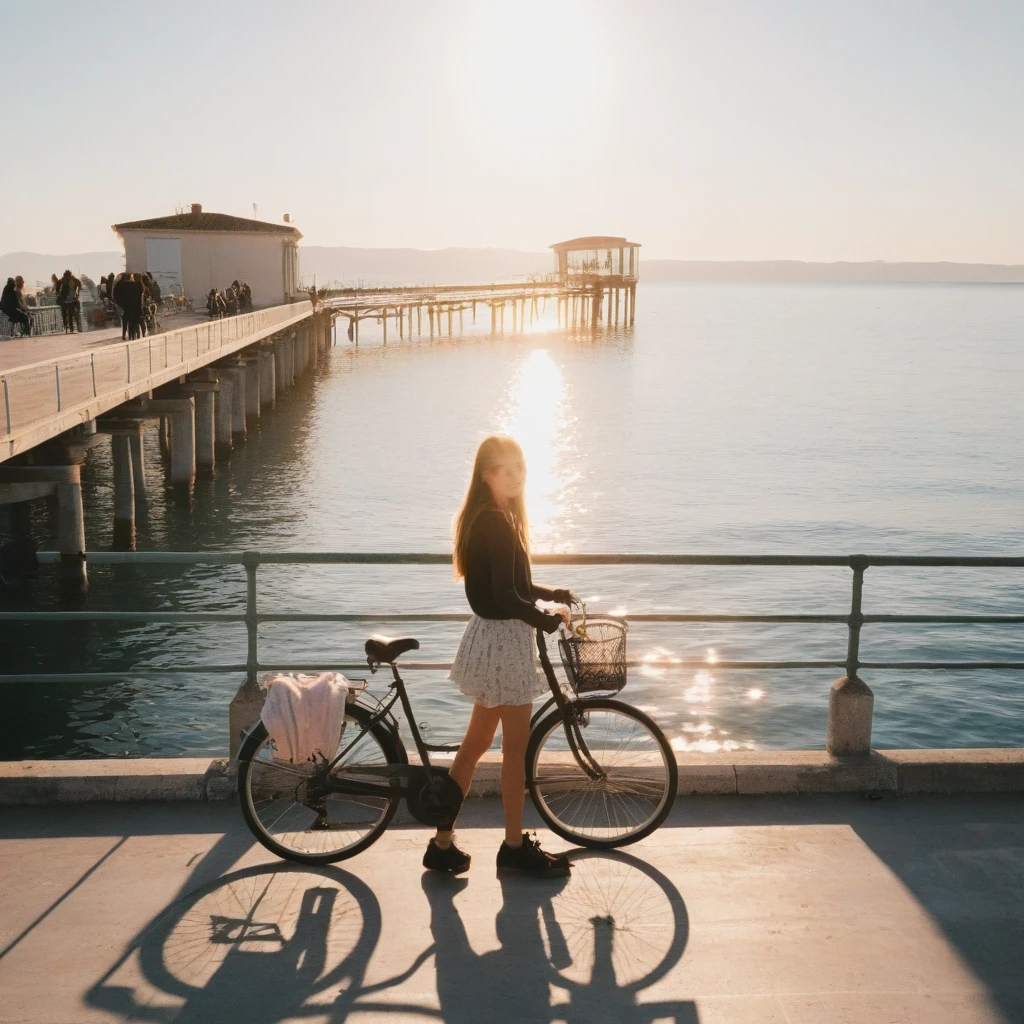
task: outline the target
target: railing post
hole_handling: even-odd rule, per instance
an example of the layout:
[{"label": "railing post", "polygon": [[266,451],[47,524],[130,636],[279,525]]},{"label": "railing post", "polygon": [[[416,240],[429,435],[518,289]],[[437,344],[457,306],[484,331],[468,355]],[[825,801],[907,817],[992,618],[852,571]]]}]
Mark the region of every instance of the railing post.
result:
[{"label": "railing post", "polygon": [[866,555],[850,556],[850,565],[853,571],[851,610],[848,620],[848,647],[846,663],[846,675],[833,684],[830,692],[826,744],[827,753],[834,755],[865,755],[870,753],[873,710],[873,692],[858,676],[860,632],[863,624],[862,603],[863,577],[869,563]]},{"label": "railing post", "polygon": [[9,436],[12,432],[12,421],[10,408],[9,389],[8,379],[6,375],[3,378],[4,399],[6,422],[6,432]]},{"label": "railing post", "polygon": [[55,362],[54,366],[55,370],[56,396],[57,412],[61,412],[61,392],[60,385],[59,362]]},{"label": "railing post", "polygon": [[97,397],[96,373],[95,366],[95,354],[94,352],[90,354],[91,378],[92,382],[93,398]]},{"label": "railing post", "polygon": [[260,717],[265,695],[257,682],[258,658],[258,631],[256,574],[260,559],[259,552],[244,552],[242,558],[247,577],[247,590],[245,620],[247,632],[246,678],[236,693],[229,706],[229,756],[235,758],[240,743],[241,733]]},{"label": "railing post", "polygon": [[130,384],[131,382],[131,342],[126,342],[126,354],[127,376],[127,383]]}]

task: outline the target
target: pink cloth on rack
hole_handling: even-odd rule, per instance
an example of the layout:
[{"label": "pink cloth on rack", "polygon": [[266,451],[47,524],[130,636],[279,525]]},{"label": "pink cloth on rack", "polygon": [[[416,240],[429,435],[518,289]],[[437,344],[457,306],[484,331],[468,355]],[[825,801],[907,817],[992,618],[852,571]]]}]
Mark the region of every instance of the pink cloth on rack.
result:
[{"label": "pink cloth on rack", "polygon": [[278,673],[265,682],[267,693],[261,718],[271,738],[275,757],[295,763],[307,762],[319,753],[329,760],[337,751],[348,693],[348,680],[338,673],[326,672],[316,676]]}]

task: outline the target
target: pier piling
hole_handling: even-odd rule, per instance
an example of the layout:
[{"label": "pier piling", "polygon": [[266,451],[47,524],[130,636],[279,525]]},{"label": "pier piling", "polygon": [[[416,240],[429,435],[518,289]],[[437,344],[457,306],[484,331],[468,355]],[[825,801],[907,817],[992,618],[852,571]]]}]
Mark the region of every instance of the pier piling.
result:
[{"label": "pier piling", "polygon": [[131,452],[134,498],[136,517],[145,517],[148,511],[148,503],[149,495],[145,477],[144,434],[144,423],[139,422],[135,430],[129,434],[129,440]]},{"label": "pier piling", "polygon": [[132,551],[136,550],[135,503],[130,434],[138,432],[138,424],[126,423],[123,428],[110,428],[113,469],[113,497],[114,509],[112,549],[116,551]]},{"label": "pier piling", "polygon": [[232,406],[234,399],[234,382],[230,373],[221,369],[217,373],[219,388],[216,394],[215,405],[215,436],[216,444],[225,454],[232,448]]},{"label": "pier piling", "polygon": [[258,352],[246,354],[245,363],[245,408],[247,423],[250,419],[254,422],[260,418],[261,398],[261,382],[260,365],[261,359]]},{"label": "pier piling", "polygon": [[147,412],[171,417],[171,484],[190,489],[196,475],[195,414],[195,400],[190,396],[184,397],[155,399],[146,401],[144,405]]},{"label": "pier piling", "polygon": [[80,476],[80,465],[67,466],[67,477],[56,485],[58,513],[58,549],[61,555],[61,569],[60,573],[62,584],[66,589],[82,591],[87,590],[86,548],[84,514]]},{"label": "pier piling", "polygon": [[261,345],[259,349],[260,363],[260,397],[262,406],[274,407],[276,402],[275,361],[274,349],[269,345]]},{"label": "pier piling", "polygon": [[216,372],[205,368],[192,374],[181,388],[183,392],[193,397],[195,402],[195,433],[196,467],[197,475],[206,478],[212,478],[215,469],[216,421],[215,397],[219,389]]},{"label": "pier piling", "polygon": [[208,478],[214,476],[215,466],[215,394],[216,384],[207,384],[195,391],[196,457],[197,475]]},{"label": "pier piling", "polygon": [[230,405],[232,442],[244,439],[246,434],[246,373],[244,364],[240,365],[236,362],[232,362],[217,368],[220,376],[229,378],[231,385],[231,400]]},{"label": "pier piling", "polygon": [[288,385],[286,377],[287,369],[287,339],[283,337],[276,337],[273,342],[274,375],[276,395],[282,395],[287,389]]}]

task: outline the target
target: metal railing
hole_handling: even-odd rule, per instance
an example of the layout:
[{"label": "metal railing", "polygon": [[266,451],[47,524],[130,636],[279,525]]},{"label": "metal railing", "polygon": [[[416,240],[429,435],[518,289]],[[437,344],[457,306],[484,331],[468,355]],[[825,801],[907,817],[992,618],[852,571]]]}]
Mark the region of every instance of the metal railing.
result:
[{"label": "metal railing", "polygon": [[[12,450],[0,452],[0,459],[14,454],[14,440],[20,435],[30,435],[35,425],[55,420],[54,430],[45,431],[46,436],[74,425],[75,418],[89,418],[309,316],[313,308],[308,300],[192,325],[126,342],[111,342],[87,351],[67,354],[15,368],[0,374],[4,405],[0,415],[0,444],[11,446]],[[19,451],[46,438],[22,437]]]},{"label": "metal railing", "polygon": [[[29,306],[26,311],[30,319],[31,329],[33,336],[61,333],[64,329],[62,313],[59,306],[51,305]],[[7,316],[0,312],[0,338],[13,338],[13,330],[11,322]]]},{"label": "metal railing", "polygon": [[[158,552],[97,552],[87,555],[92,564],[132,565],[243,566],[246,574],[245,612],[62,611],[0,612],[0,622],[137,622],[175,624],[244,623],[247,633],[247,656],[244,663],[166,667],[136,666],[116,672],[32,673],[0,674],[0,683],[52,682],[97,683],[118,681],[129,675],[148,675],[242,673],[253,683],[260,671],[363,671],[366,662],[263,663],[259,659],[258,634],[261,623],[395,623],[467,621],[468,613],[287,613],[261,610],[257,600],[257,571],[265,565],[451,565],[451,554],[264,552],[251,551],[227,553]],[[852,572],[849,614],[628,614],[628,621],[638,623],[844,623],[849,631],[845,656],[824,660],[718,661],[715,669],[782,669],[841,668],[852,679],[863,669],[945,670],[1022,670],[1024,661],[862,661],[859,656],[861,629],[868,624],[925,624],[1024,625],[1024,614],[960,615],[863,614],[862,609],[863,578],[867,568],[926,567],[1024,568],[1024,557],[721,555],[599,554],[533,555],[534,565],[611,566],[727,566],[848,567]],[[706,660],[645,660],[627,662],[632,667],[708,668]],[[437,670],[450,668],[449,663],[403,662],[403,670]],[[59,562],[59,552],[40,552],[37,557],[43,563]]]}]

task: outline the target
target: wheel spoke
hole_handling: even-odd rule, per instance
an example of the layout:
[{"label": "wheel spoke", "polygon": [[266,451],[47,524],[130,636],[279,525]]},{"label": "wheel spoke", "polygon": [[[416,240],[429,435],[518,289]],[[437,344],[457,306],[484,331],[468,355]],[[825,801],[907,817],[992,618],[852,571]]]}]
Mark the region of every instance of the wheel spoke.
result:
[{"label": "wheel spoke", "polygon": [[579,734],[594,763],[601,769],[602,778],[591,778],[566,746],[561,720],[557,712],[536,727],[543,731],[536,746],[531,767],[531,791],[543,817],[558,833],[587,845],[617,845],[628,842],[655,827],[667,811],[668,803],[674,798],[676,772],[674,756],[660,731],[635,709],[617,700],[587,701],[579,722]]},{"label": "wheel spoke", "polygon": [[[386,826],[394,810],[394,797],[368,794],[348,794],[341,791],[345,780],[381,783],[386,777],[388,756],[374,732],[365,732],[348,752],[344,763],[335,767],[319,793],[311,798],[308,787],[317,785],[319,766],[312,764],[291,764],[273,756],[268,738],[264,740],[249,763],[242,794],[248,808],[247,816],[257,837],[280,855],[304,859],[337,860],[349,855]],[[347,744],[361,725],[357,719],[347,718],[343,734]]]}]

